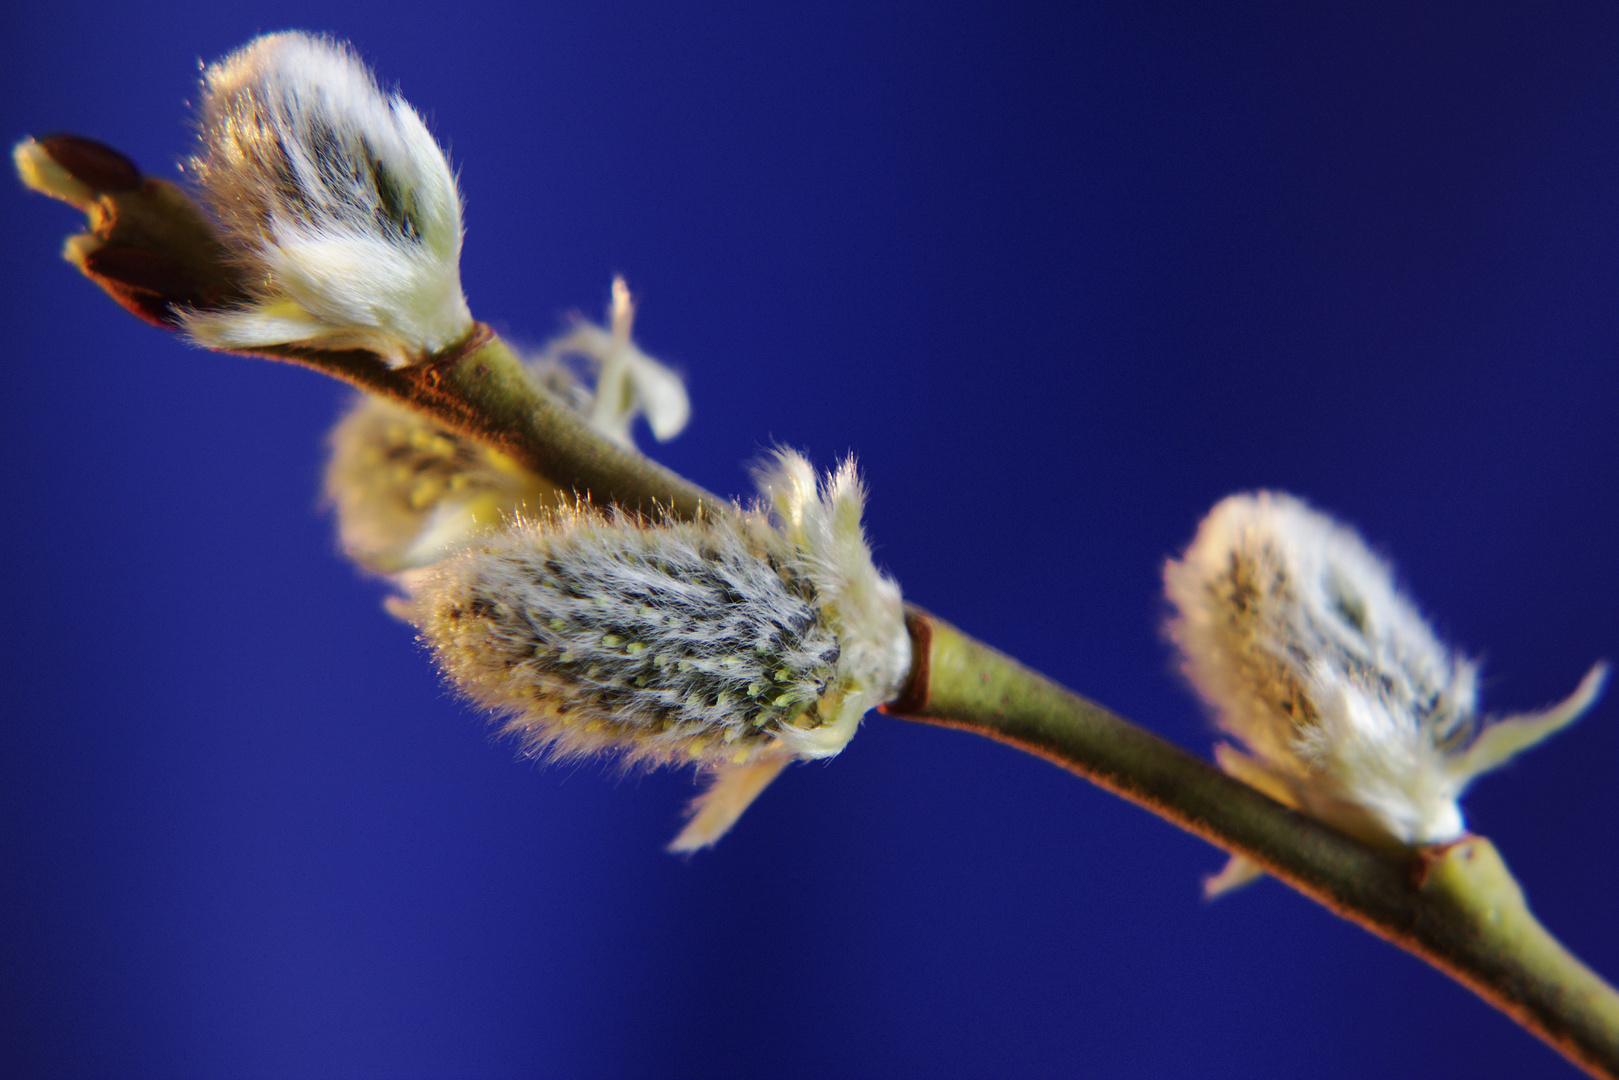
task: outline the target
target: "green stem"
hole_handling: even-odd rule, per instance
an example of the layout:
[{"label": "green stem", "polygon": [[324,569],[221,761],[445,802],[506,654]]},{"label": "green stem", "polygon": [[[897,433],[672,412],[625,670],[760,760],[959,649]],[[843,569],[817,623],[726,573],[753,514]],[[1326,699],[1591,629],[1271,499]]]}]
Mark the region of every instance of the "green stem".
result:
[{"label": "green stem", "polygon": [[283,347],[260,350],[258,354],[311,367],[372,393],[388,397],[430,416],[451,429],[495,447],[562,490],[571,490],[588,501],[654,516],[665,515],[683,519],[730,512],[732,505],[658,464],[604,436],[538,387],[509,347],[485,325],[479,323],[466,341],[427,361],[393,370],[371,353],[360,351],[339,352]]},{"label": "green stem", "polygon": [[1533,917],[1520,889],[1489,840],[1471,835],[1455,843],[1412,851],[1380,851],[1286,807],[1182,750],[1046,679],[931,615],[913,610],[908,617],[917,661],[906,694],[882,711],[904,718],[974,732],[1039,755],[1108,789],[1235,854],[1241,855],[1328,908],[1426,960],[1511,1016],[1594,1076],[1619,1079],[1619,994],[1564,949]]}]

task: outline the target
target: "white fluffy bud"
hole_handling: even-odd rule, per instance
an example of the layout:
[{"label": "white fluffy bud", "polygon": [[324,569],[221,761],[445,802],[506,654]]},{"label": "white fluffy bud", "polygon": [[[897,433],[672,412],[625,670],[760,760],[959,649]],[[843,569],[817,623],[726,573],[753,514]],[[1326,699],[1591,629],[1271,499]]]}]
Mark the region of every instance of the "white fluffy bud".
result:
[{"label": "white fluffy bud", "polygon": [[[1279,800],[1375,844],[1421,845],[1455,840],[1465,831],[1457,799],[1472,780],[1575,719],[1596,699],[1607,668],[1598,663],[1569,699],[1542,712],[1482,722],[1478,714],[1475,665],[1443,645],[1394,583],[1390,569],[1351,531],[1286,494],[1264,492],[1227,498],[1211,510],[1182,559],[1165,566],[1166,593],[1178,611],[1167,630],[1183,654],[1183,670],[1214,711],[1216,720],[1248,753],[1224,744],[1216,749],[1222,768]],[[1210,885],[1216,892],[1254,876],[1244,864],[1237,862]]]},{"label": "white fluffy bud", "polygon": [[194,340],[210,348],[241,349],[280,345],[373,351],[395,366],[406,365],[464,338],[474,325],[460,288],[461,202],[450,166],[422,120],[401,96],[383,96],[369,71],[345,44],[297,32],[264,35],[205,70],[200,116],[201,146],[190,166],[234,256],[245,266],[253,299],[235,310],[189,313],[183,322]]}]

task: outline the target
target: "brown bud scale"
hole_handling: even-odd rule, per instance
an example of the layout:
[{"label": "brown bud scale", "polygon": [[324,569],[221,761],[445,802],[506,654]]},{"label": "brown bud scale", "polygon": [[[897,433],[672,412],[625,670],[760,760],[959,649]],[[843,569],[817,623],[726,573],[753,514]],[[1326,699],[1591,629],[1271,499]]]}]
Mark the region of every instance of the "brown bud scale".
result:
[{"label": "brown bud scale", "polygon": [[62,134],[36,140],[38,144],[51,158],[74,178],[99,193],[131,191],[140,186],[143,178],[141,172],[129,158],[117,151],[98,142],[79,136]]}]

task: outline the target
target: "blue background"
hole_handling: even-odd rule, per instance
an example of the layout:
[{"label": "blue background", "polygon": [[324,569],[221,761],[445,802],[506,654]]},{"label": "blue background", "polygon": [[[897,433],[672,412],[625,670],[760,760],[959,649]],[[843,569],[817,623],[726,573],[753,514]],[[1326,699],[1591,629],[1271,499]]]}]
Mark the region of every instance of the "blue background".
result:
[{"label": "blue background", "polygon": [[[468,214],[463,280],[475,314],[534,344],[574,309],[597,315],[616,271],[641,295],[640,341],[688,373],[695,419],[658,458],[721,493],[746,492],[743,464],[778,439],[828,462],[856,450],[874,491],[869,530],[910,598],[1179,743],[1206,753],[1212,731],[1162,643],[1159,570],[1220,496],[1265,485],[1291,489],[1361,527],[1451,639],[1486,658],[1485,703],[1500,712],[1561,698],[1596,657],[1619,655],[1619,8],[1609,2],[1145,5],[483,3],[27,4],[0,27],[0,134],[76,131],[117,145],[159,176],[185,155],[197,68],[264,30],[300,27],[345,36],[427,115],[462,171]],[[0,195],[5,315],[0,760],[0,1057],[10,1075],[74,1077],[1573,1077],[1551,1052],[1438,974],[1270,881],[1211,905],[1197,891],[1220,853],[1045,763],[972,736],[873,717],[841,758],[788,772],[716,850],[685,862],[662,853],[691,789],[687,776],[524,765],[451,695],[369,582],[341,559],[318,496],[324,437],[347,392],[308,371],[192,350],[117,310],[55,255],[76,215],[16,187]],[[1598,970],[1619,976],[1619,705],[1612,701],[1468,796],[1470,822],[1497,841],[1547,925]]]}]

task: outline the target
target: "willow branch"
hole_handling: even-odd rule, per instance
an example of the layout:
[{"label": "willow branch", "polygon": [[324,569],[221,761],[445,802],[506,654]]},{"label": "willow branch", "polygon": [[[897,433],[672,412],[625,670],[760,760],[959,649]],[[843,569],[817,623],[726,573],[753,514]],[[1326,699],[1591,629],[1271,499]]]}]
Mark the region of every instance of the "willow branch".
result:
[{"label": "willow branch", "polygon": [[[890,715],[984,735],[1048,759],[1236,855],[1244,856],[1313,900],[1431,963],[1525,1026],[1593,1075],[1619,1080],[1619,994],[1558,944],[1534,919],[1517,884],[1489,840],[1471,835],[1446,846],[1394,851],[1375,848],[1281,805],[1173,745],[1064,689],[931,615],[913,609],[908,618],[916,666],[902,696],[883,709]],[[415,409],[455,431],[493,446],[557,486],[593,501],[643,514],[684,519],[732,512],[732,504],[597,433],[534,384],[510,349],[480,323],[465,341],[397,370],[370,353],[277,348],[259,354],[301,364]],[[94,189],[91,201],[76,200],[90,215],[90,231],[69,241],[66,256],[131,312],[150,322],[173,329],[181,309],[227,306],[243,296],[242,284],[202,212],[175,185],[143,177],[117,152],[71,136],[58,139],[51,153],[78,166],[74,176]]]},{"label": "willow branch", "polygon": [[656,463],[600,434],[536,385],[508,346],[485,325],[479,323],[467,340],[443,354],[403,369],[390,369],[375,355],[363,351],[337,352],[283,348],[259,354],[307,366],[427,414],[446,427],[494,447],[564,491],[572,490],[587,501],[619,507],[645,515],[686,519],[728,512],[732,505]]},{"label": "willow branch", "polygon": [[1619,994],[1564,949],[1538,922],[1492,843],[1478,836],[1415,851],[1381,851],[1289,809],[1159,737],[1074,694],[927,613],[912,609],[908,618],[915,658],[911,682],[903,696],[882,709],[892,716],[973,732],[1036,754],[1136,803],[1233,854],[1243,855],[1308,897],[1434,965],[1522,1024],[1596,1077],[1619,1077]]}]

